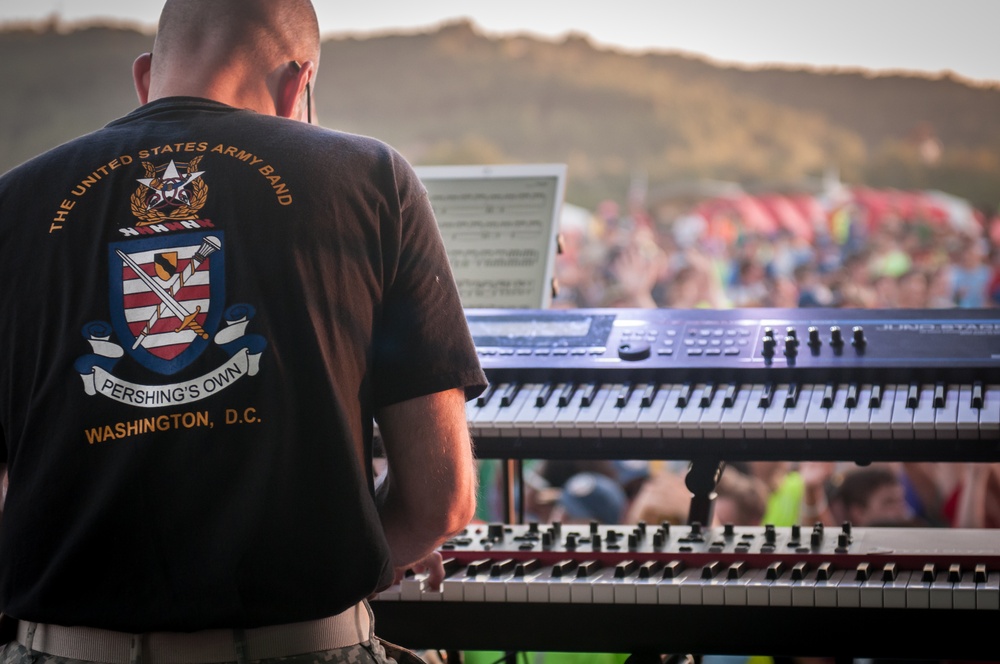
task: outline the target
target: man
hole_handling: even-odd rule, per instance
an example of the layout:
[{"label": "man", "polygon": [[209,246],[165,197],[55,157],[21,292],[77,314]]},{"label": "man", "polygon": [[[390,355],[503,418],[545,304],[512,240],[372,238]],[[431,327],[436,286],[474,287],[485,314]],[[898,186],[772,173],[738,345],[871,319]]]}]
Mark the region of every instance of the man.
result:
[{"label": "man", "polygon": [[[106,127],[35,158],[0,178],[0,411],[0,436],[10,481],[0,532],[0,607],[18,634],[1,654],[5,662],[25,661],[43,653],[72,660],[112,662],[341,661],[383,661],[365,600],[409,565],[436,563],[435,547],[465,526],[474,512],[475,468],[463,407],[485,384],[426,193],[404,159],[382,143],[309,125],[309,98],[319,59],[319,29],[309,0],[166,0],[152,54],[141,55],[132,66],[141,107]],[[373,419],[378,422],[388,461],[388,478],[375,491],[372,468]]]}]

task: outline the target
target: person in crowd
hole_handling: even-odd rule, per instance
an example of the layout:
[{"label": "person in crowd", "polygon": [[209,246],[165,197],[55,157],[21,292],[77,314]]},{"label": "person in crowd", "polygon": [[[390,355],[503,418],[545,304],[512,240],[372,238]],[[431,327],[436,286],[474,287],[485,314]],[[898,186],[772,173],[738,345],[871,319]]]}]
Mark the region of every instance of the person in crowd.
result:
[{"label": "person in crowd", "polygon": [[[311,98],[321,51],[315,10],[309,0],[166,0],[152,49],[132,65],[140,108],[107,126],[31,160],[0,177],[0,274],[11,287],[1,293],[0,448],[9,483],[0,529],[0,603],[4,616],[3,661],[189,662],[389,662],[366,599],[414,564],[443,577],[438,545],[467,525],[475,509],[476,475],[464,404],[486,386],[427,194],[408,163],[385,143],[314,126]],[[372,423],[378,423],[386,464],[375,485]]]},{"label": "person in crowd", "polygon": [[834,523],[850,522],[854,527],[915,525],[905,495],[905,489],[897,469],[889,464],[873,464],[868,466],[854,466],[832,476],[829,482],[829,507]]}]

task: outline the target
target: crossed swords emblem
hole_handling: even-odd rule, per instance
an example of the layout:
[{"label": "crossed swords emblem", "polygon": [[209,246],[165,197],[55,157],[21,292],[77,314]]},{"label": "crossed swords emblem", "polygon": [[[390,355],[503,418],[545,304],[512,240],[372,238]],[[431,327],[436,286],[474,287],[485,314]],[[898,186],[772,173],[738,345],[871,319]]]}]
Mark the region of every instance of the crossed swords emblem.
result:
[{"label": "crossed swords emblem", "polygon": [[201,266],[209,255],[221,248],[221,242],[215,236],[208,236],[203,239],[202,243],[185,269],[169,287],[165,287],[157,282],[155,278],[146,273],[132,258],[119,249],[115,250],[116,254],[130,267],[150,290],[159,298],[160,302],[132,346],[133,351],[141,345],[163,313],[164,307],[180,320],[180,325],[174,330],[175,334],[188,328],[204,339],[208,339],[209,335],[195,319],[201,312],[201,306],[196,306],[193,312],[176,299],[176,294]]}]

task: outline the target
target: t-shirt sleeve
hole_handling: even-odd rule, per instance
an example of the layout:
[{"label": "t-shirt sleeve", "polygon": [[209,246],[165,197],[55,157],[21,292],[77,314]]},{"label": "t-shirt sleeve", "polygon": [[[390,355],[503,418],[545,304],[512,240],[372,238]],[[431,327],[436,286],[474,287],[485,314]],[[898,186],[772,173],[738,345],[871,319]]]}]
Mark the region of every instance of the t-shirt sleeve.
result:
[{"label": "t-shirt sleeve", "polygon": [[480,365],[438,226],[425,189],[410,167],[397,156],[395,175],[400,205],[398,257],[386,280],[381,319],[375,338],[375,406],[379,407],[454,388],[464,388],[467,400],[478,396],[486,387],[487,381]]}]

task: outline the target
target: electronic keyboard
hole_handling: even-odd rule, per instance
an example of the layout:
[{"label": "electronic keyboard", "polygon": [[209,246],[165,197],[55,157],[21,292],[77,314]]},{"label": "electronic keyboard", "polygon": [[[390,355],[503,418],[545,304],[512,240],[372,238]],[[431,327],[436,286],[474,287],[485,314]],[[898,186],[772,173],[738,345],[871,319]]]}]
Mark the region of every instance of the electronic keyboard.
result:
[{"label": "electronic keyboard", "polygon": [[466,317],[490,385],[484,394],[467,403],[467,416],[480,458],[568,458],[883,461],[1000,461],[1000,310],[733,309],[729,310],[612,309],[526,310],[466,309]]}]

